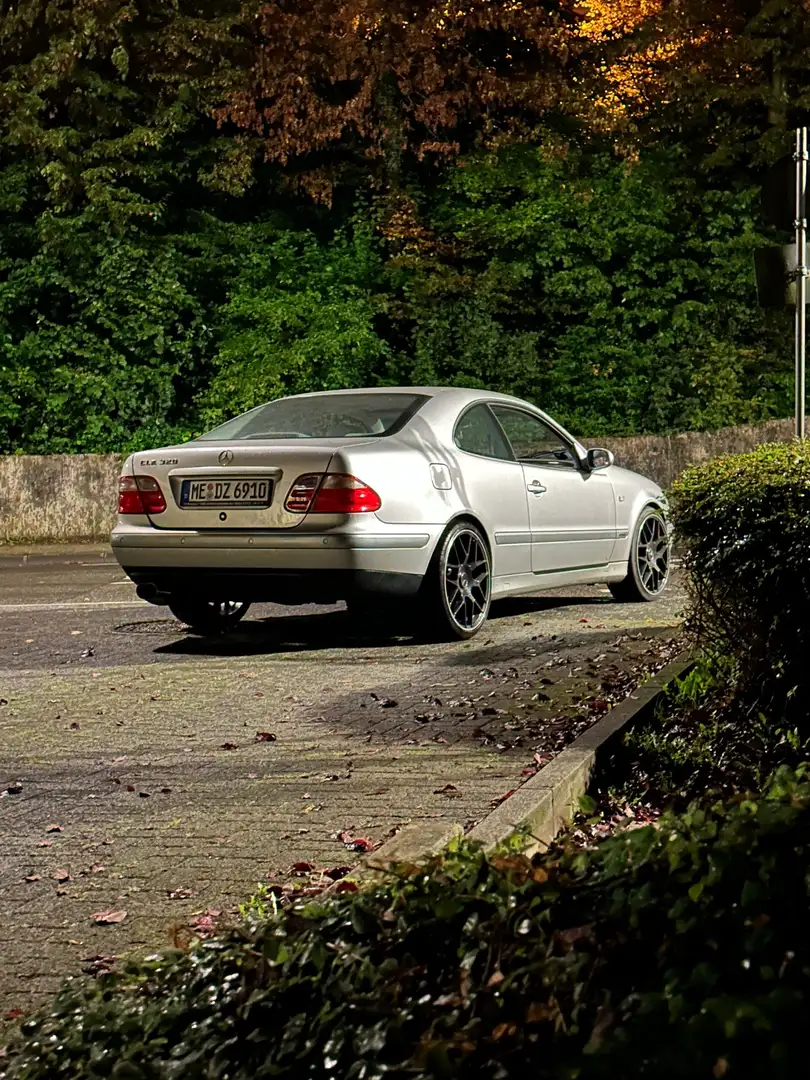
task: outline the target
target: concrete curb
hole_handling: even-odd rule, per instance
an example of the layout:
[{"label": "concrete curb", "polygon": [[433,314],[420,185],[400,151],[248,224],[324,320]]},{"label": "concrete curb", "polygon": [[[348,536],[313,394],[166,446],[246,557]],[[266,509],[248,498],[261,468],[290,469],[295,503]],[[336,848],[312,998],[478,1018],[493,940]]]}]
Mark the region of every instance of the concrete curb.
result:
[{"label": "concrete curb", "polygon": [[[594,724],[483,819],[466,835],[466,839],[479,842],[486,851],[496,847],[518,831],[525,832],[528,838],[525,850],[528,855],[549,844],[576,812],[581,798],[586,793],[597,765],[601,763],[614,740],[629,727],[651,711],[670,684],[692,667],[694,662],[688,653],[682,653]],[[396,863],[418,863],[437,853],[453,839],[464,834],[459,824],[438,821],[429,823],[413,822],[366,860],[362,870],[381,871]]]},{"label": "concrete curb", "polygon": [[398,833],[365,859],[359,868],[350,875],[353,880],[368,880],[398,864],[419,864],[431,856],[439,853],[453,841],[462,837],[464,832],[462,824],[440,820],[432,821],[414,821],[403,827]]},{"label": "concrete curb", "polygon": [[525,831],[529,839],[526,849],[527,855],[549,844],[576,812],[581,798],[586,793],[598,762],[616,737],[652,709],[669,684],[690,668],[693,662],[687,654],[683,654],[643,684],[632,694],[588,729],[470,831],[468,839],[481,843],[485,849],[491,849],[506,840],[516,831]]}]

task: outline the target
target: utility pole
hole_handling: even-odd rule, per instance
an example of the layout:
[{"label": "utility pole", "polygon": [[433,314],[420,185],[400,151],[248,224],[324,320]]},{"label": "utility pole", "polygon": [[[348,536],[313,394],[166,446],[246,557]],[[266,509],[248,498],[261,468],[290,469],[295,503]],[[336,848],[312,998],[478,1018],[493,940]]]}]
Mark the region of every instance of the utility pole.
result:
[{"label": "utility pole", "polygon": [[787,237],[793,230],[794,240],[793,244],[773,245],[758,249],[754,254],[758,299],[761,306],[775,308],[795,307],[794,349],[795,389],[795,434],[798,439],[806,438],[806,356],[808,281],[810,274],[807,258],[807,192],[809,147],[807,126],[795,129],[795,152],[784,156],[769,169],[763,184],[761,210],[764,220]]},{"label": "utility pole", "polygon": [[806,352],[806,325],[807,281],[810,270],[807,265],[807,221],[806,214],[808,143],[808,127],[799,127],[795,131],[796,146],[794,158],[796,164],[795,199],[795,222],[796,296],[795,319],[795,433],[797,438],[805,439]]}]

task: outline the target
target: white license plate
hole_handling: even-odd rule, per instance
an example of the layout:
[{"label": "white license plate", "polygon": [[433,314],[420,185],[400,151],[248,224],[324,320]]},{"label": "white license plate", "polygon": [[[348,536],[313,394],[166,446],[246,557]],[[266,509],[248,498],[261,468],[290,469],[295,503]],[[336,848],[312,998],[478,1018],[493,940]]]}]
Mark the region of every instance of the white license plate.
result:
[{"label": "white license plate", "polygon": [[196,480],[186,479],[182,481],[180,504],[183,508],[227,507],[269,507],[272,497],[272,481],[265,479],[236,478],[226,479],[204,479]]}]

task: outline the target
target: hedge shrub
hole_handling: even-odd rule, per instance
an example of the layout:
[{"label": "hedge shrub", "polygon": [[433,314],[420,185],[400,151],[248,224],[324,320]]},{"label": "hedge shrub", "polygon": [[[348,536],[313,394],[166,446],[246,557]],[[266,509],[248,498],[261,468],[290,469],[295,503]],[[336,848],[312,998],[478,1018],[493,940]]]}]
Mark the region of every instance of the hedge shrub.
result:
[{"label": "hedge shrub", "polygon": [[282,913],[265,923],[127,967],[123,973],[68,984],[48,1011],[26,1023],[7,1060],[4,1080],[111,1077],[120,1080],[251,1080],[266,1077],[354,1080],[393,1077],[641,1079],[800,1076],[806,1067],[805,1021],[810,990],[810,937],[806,925],[810,890],[810,784],[804,774],[782,770],[763,794],[663,818],[660,825],[622,833],[585,852],[557,850],[531,862],[521,856],[491,857],[467,847],[438,858],[423,871],[403,867],[377,888],[317,900]]},{"label": "hedge shrub", "polygon": [[777,720],[786,716],[806,724],[810,702],[810,679],[806,676],[810,659],[810,443],[765,444],[750,453],[730,456],[688,470],[673,487],[673,518],[684,552],[692,603],[690,623],[701,644],[736,660],[742,690],[754,704]]}]

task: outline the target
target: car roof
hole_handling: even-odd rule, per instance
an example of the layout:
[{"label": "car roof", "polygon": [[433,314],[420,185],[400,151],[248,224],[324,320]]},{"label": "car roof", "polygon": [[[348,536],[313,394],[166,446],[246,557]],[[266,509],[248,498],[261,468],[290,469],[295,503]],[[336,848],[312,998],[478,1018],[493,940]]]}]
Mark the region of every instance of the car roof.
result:
[{"label": "car roof", "polygon": [[447,386],[442,387],[404,386],[393,387],[379,386],[326,391],[316,391],[293,396],[300,398],[331,395],[336,396],[354,394],[392,394],[397,393],[422,395],[432,397],[442,397],[450,403],[452,401],[460,405],[479,400],[495,401],[499,400],[510,403],[531,404],[513,396],[481,389]]}]

